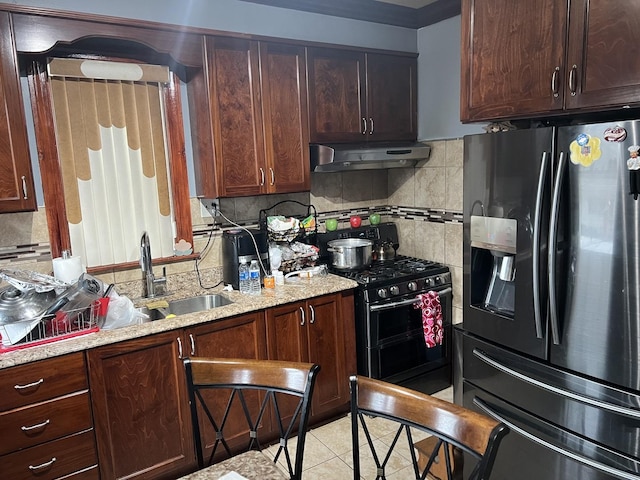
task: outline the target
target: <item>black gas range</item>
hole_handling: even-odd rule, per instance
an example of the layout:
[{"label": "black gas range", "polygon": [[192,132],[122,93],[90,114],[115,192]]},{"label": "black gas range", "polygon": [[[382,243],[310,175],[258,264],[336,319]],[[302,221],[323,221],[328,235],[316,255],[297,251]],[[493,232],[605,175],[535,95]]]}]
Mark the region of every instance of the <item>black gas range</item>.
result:
[{"label": "black gas range", "polygon": [[[448,267],[438,262],[406,256],[398,255],[392,260],[374,262],[361,270],[340,270],[329,267],[332,273],[355,280],[358,284],[355,293],[356,335],[358,368],[359,374],[401,385],[427,393],[433,393],[451,385],[452,331],[452,292],[451,275]],[[364,238],[372,240],[374,244],[387,241],[398,245],[398,234],[396,224],[385,223],[380,225],[340,230],[318,234],[318,245],[320,249],[320,258],[330,266],[332,258],[327,250],[328,242],[335,239],[350,238]],[[427,347],[423,336],[422,313],[419,307],[419,296],[430,291],[437,292],[441,304],[444,334],[442,345]]]}]

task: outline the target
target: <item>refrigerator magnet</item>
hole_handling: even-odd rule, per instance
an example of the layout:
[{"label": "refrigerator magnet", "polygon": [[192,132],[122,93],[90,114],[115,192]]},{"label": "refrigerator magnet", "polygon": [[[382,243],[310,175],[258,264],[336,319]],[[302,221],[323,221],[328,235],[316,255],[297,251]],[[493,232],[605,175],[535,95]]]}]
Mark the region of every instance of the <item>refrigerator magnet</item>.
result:
[{"label": "refrigerator magnet", "polygon": [[577,164],[588,167],[595,161],[601,157],[600,140],[598,137],[592,137],[589,135],[583,133],[575,137],[577,138],[570,143],[570,159],[573,164]]},{"label": "refrigerator magnet", "polygon": [[636,145],[631,145],[628,149],[630,156],[627,162],[627,167],[629,171],[629,194],[633,196],[636,201],[640,192],[640,146]]},{"label": "refrigerator magnet", "polygon": [[608,127],[604,132],[604,139],[609,142],[622,142],[626,139],[627,135],[627,130],[620,126]]}]

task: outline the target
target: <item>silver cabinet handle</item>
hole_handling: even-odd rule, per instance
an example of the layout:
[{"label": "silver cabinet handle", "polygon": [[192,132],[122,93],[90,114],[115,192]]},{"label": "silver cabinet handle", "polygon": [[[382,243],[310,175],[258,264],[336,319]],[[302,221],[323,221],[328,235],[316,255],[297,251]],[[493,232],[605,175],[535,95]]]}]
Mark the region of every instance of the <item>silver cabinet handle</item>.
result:
[{"label": "silver cabinet handle", "polygon": [[195,339],[193,335],[194,334],[189,334],[190,343],[191,349],[191,356],[195,356]]},{"label": "silver cabinet handle", "polygon": [[180,337],[177,337],[178,349],[179,353],[178,358],[181,359],[183,358],[183,354],[182,343]]},{"label": "silver cabinet handle", "polygon": [[44,382],[44,378],[40,378],[38,381],[24,385],[17,385],[19,384],[14,385],[14,389],[18,390],[27,389],[38,386]]},{"label": "silver cabinet handle", "polygon": [[265,184],[265,174],[264,169],[260,167],[259,170],[260,170],[261,178],[261,182],[260,184],[261,186]]},{"label": "silver cabinet handle", "polygon": [[27,192],[26,177],[24,176],[21,177],[22,182],[23,194],[23,199],[25,199],[25,201],[28,197]]},{"label": "silver cabinet handle", "polygon": [[367,127],[366,117],[362,117],[363,127],[362,134],[365,135],[366,135]]},{"label": "silver cabinet handle", "polygon": [[574,460],[578,462],[619,478],[634,480],[638,479],[637,475],[620,470],[605,464],[562,448],[548,442],[517,426],[494,411],[480,399],[476,397],[472,402],[476,405],[488,415],[507,426],[511,430],[516,432],[533,442]]},{"label": "silver cabinet handle", "polygon": [[311,318],[309,323],[312,324],[315,322],[315,311],[312,305],[309,305],[309,307],[311,314]]},{"label": "silver cabinet handle", "polygon": [[270,167],[269,170],[270,170],[271,178],[271,185],[273,186],[275,183],[275,176],[273,168]]},{"label": "silver cabinet handle", "polygon": [[370,125],[370,129],[369,133],[371,136],[374,132],[374,123],[373,118],[370,117],[369,119]]},{"label": "silver cabinet handle", "polygon": [[46,421],[30,426],[21,426],[21,430],[24,432],[28,432],[33,430],[37,430],[41,429],[45,427],[51,422],[48,418]]},{"label": "silver cabinet handle", "polygon": [[571,96],[575,96],[577,91],[576,78],[577,70],[577,66],[575,63],[570,70],[569,81],[569,88]]},{"label": "silver cabinet handle", "polygon": [[539,380],[519,372],[507,366],[492,358],[484,352],[474,347],[473,355],[488,365],[499,371],[511,376],[519,380],[552,393],[583,403],[590,406],[635,419],[640,419],[640,411],[600,400],[563,389]]},{"label": "silver cabinet handle", "polygon": [[36,471],[41,469],[50,467],[54,463],[58,460],[54,457],[49,461],[36,466],[30,465],[29,464],[29,469],[33,471]]},{"label": "silver cabinet handle", "polygon": [[301,314],[301,320],[300,325],[303,326],[304,326],[305,322],[305,312],[303,308],[301,307],[299,307]]},{"label": "silver cabinet handle", "polygon": [[560,71],[560,67],[556,66],[552,75],[551,88],[553,96],[554,97],[558,97],[559,95],[558,83],[558,79]]}]

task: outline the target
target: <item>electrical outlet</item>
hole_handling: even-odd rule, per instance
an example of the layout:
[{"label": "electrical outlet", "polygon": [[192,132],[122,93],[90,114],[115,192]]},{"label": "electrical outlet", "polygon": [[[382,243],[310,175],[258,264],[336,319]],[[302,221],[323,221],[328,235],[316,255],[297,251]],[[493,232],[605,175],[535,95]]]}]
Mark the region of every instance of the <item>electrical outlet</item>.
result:
[{"label": "electrical outlet", "polygon": [[210,218],[215,217],[220,215],[219,207],[219,203],[218,199],[200,199],[201,209],[201,218]]}]

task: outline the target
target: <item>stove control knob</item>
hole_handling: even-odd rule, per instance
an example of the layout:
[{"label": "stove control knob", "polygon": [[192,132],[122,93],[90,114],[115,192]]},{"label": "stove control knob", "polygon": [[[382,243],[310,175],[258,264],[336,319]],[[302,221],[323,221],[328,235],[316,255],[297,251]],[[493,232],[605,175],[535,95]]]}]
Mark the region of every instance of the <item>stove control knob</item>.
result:
[{"label": "stove control knob", "polygon": [[399,295],[400,291],[398,286],[394,285],[390,287],[390,293],[395,296],[395,295]]},{"label": "stove control knob", "polygon": [[438,277],[435,277],[435,284],[441,284],[442,282],[442,278],[440,276],[436,276]]},{"label": "stove control knob", "polygon": [[432,280],[431,278],[427,278],[424,283],[425,285],[425,287],[431,286],[432,284]]},{"label": "stove control knob", "polygon": [[413,292],[417,290],[418,288],[418,286],[416,282],[414,281],[410,281],[407,285],[408,290]]},{"label": "stove control knob", "polygon": [[388,291],[384,288],[381,288],[377,290],[377,292],[378,296],[383,299],[388,297],[389,295]]}]

